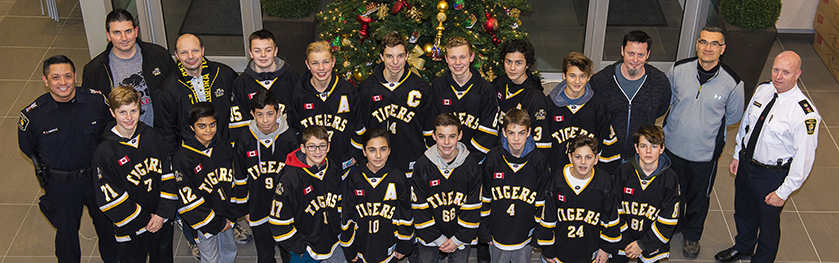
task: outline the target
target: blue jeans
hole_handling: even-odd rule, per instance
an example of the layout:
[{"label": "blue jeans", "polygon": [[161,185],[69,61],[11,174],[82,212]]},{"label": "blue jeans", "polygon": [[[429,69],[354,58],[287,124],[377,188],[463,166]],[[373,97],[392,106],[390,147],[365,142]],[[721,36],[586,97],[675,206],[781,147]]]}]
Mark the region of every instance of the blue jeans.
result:
[{"label": "blue jeans", "polygon": [[198,239],[197,243],[201,256],[201,263],[225,263],[234,262],[237,254],[237,248],[234,240],[232,228],[208,238],[200,231],[198,231]]}]

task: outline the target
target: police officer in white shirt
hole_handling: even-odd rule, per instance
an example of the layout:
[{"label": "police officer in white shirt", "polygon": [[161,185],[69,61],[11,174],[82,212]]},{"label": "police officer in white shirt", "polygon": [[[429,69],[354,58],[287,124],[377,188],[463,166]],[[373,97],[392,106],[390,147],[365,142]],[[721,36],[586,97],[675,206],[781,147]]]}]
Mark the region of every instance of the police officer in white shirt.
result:
[{"label": "police officer in white shirt", "polygon": [[714,258],[725,263],[751,256],[751,262],[773,262],[776,256],[780,239],[780,214],[784,204],[791,193],[799,189],[811,171],[817,146],[818,128],[821,118],[815,106],[805,96],[797,85],[797,80],[801,73],[801,58],[794,51],[784,51],[775,58],[771,73],[772,81],[759,85],[747,107],[736,138],[735,154],[730,165],[730,172],[735,174],[735,220],[737,228],[736,242],[734,246],[716,254]]}]

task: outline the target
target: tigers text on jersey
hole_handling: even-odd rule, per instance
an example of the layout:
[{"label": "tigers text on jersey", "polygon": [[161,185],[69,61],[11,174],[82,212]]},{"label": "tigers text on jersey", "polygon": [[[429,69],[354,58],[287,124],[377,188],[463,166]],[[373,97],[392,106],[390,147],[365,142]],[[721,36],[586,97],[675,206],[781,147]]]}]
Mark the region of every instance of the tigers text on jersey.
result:
[{"label": "tigers text on jersey", "polygon": [[[597,166],[607,172],[612,171],[620,162],[620,150],[616,146],[617,139],[611,126],[606,103],[603,99],[594,94],[588,101],[580,105],[566,105],[558,106],[549,99],[548,111],[546,125],[548,131],[542,136],[549,136],[551,144],[549,154],[552,171],[561,170],[569,161],[567,155],[567,145],[570,139],[580,136],[588,136],[594,138],[599,142],[599,150],[600,160]],[[560,89],[565,87],[558,86],[554,89]],[[585,92],[591,92],[590,88]]]},{"label": "tigers text on jersey", "polygon": [[275,241],[288,251],[297,254],[309,253],[314,260],[323,260],[331,257],[334,250],[339,245],[341,201],[341,169],[331,159],[326,158],[320,166],[311,167],[305,164],[305,155],[298,149],[288,154],[286,160],[286,166],[276,187],[269,220],[271,231]]},{"label": "tigers text on jersey", "polygon": [[[396,165],[395,168],[405,172],[410,179],[413,169],[413,165],[427,148],[423,138],[423,130],[428,120],[437,117],[429,115],[432,97],[430,85],[423,79],[406,68],[398,83],[387,83],[383,75],[384,63],[380,63],[373,71],[373,75],[361,83],[359,87],[359,95],[358,112],[360,120],[364,126],[359,133],[359,137],[364,131],[374,128],[383,128],[390,132],[390,143],[392,149],[400,149],[396,151],[392,151],[389,157],[389,161]],[[362,151],[362,145],[359,138],[355,138],[353,145],[357,150]],[[362,156],[359,152],[356,156]]]},{"label": "tigers text on jersey", "polygon": [[428,246],[439,246],[447,238],[469,244],[476,240],[480,219],[481,202],[480,198],[481,184],[480,171],[476,161],[470,156],[466,147],[463,143],[457,143],[458,155],[452,164],[441,164],[442,160],[437,153],[436,145],[432,146],[417,162],[411,182],[413,187],[412,206],[417,239],[422,244]]},{"label": "tigers text on jersey", "polygon": [[343,194],[343,201],[342,226],[341,242],[346,258],[352,259],[358,256],[361,262],[390,262],[394,257],[394,251],[403,254],[411,254],[414,232],[411,211],[411,186],[405,174],[397,169],[391,164],[387,164],[374,174],[365,163],[361,163],[347,177]]},{"label": "tigers text on jersey", "polygon": [[296,130],[290,127],[284,131],[278,130],[267,136],[254,127],[250,127],[238,136],[234,144],[234,165],[237,170],[234,177],[233,195],[234,211],[237,218],[249,214],[249,226],[258,226],[267,223],[276,185],[285,166],[284,160],[287,154],[299,147],[296,136]]},{"label": "tigers text on jersey", "polygon": [[[619,193],[620,204],[617,209],[621,216],[621,225],[622,238],[620,248],[623,248],[630,243],[637,240],[639,247],[644,251],[638,258],[644,262],[652,262],[669,257],[669,242],[674,232],[678,221],[679,209],[679,188],[677,175],[669,167],[670,161],[664,154],[660,155],[658,173],[648,177],[637,166],[638,158],[632,158],[630,162],[622,164],[616,169],[614,176]],[[625,253],[622,249],[617,253],[624,255]]]},{"label": "tigers text on jersey", "polygon": [[523,109],[529,114],[532,129],[531,133],[534,140],[539,148],[549,148],[551,142],[545,127],[543,127],[546,120],[546,111],[552,106],[547,103],[540,78],[527,71],[528,78],[521,84],[516,84],[512,82],[506,74],[498,77],[492,82],[498,99],[499,107],[498,121],[499,139],[504,139],[500,132],[503,127],[503,118],[508,111],[514,108]]},{"label": "tigers text on jersey", "polygon": [[506,149],[501,146],[496,146],[487,155],[482,165],[483,176],[482,207],[479,240],[482,243],[490,242],[499,249],[507,251],[516,250],[530,244],[533,229],[540,220],[540,216],[545,202],[543,187],[546,187],[550,179],[550,174],[547,160],[540,152],[533,150],[520,158],[516,158]]},{"label": "tigers text on jersey", "polygon": [[[444,113],[450,113],[461,121],[463,135],[461,141],[469,147],[470,152],[477,161],[481,161],[485,155],[496,143],[498,134],[497,128],[498,114],[498,105],[492,85],[481,77],[480,73],[475,69],[470,67],[473,76],[462,88],[453,78],[449,71],[442,76],[434,79],[431,85],[434,96],[431,107],[432,117],[428,119],[424,135],[430,137],[434,128],[433,122],[437,115]],[[434,144],[429,137],[428,144]]]},{"label": "tigers text on jersey", "polygon": [[259,73],[254,70],[255,66],[253,60],[250,61],[244,72],[233,81],[232,96],[233,100],[230,111],[229,136],[231,141],[235,140],[239,134],[247,131],[249,122],[253,119],[250,113],[250,101],[257,92],[263,90],[267,90],[274,94],[279,102],[279,114],[283,117],[288,117],[288,110],[291,106],[291,96],[289,96],[299,81],[300,77],[297,73],[292,71],[287,61],[278,57],[274,57],[275,63],[282,63],[282,67],[277,67],[276,71]]},{"label": "tigers text on jersey", "polygon": [[611,254],[617,253],[621,235],[617,208],[618,204],[618,196],[611,175],[595,167],[593,173],[584,186],[577,189],[570,186],[568,179],[571,175],[572,164],[568,164],[561,170],[555,172],[556,176],[546,192],[545,208],[542,221],[537,228],[536,235],[538,243],[542,248],[542,254],[547,258],[557,258],[561,262],[591,262],[600,248]]},{"label": "tigers text on jersey", "polygon": [[311,72],[306,72],[303,76],[300,83],[294,90],[292,102],[292,116],[289,120],[289,125],[302,133],[309,125],[316,125],[325,127],[329,134],[330,149],[328,155],[331,160],[338,161],[342,170],[346,170],[352,158],[351,149],[351,139],[359,125],[355,111],[355,106],[357,99],[357,93],[354,87],[348,82],[332,73],[331,81],[324,92],[318,92],[309,81],[312,77]]},{"label": "tigers text on jersey", "polygon": [[165,145],[163,138],[152,129],[141,122],[137,122],[137,127],[131,138],[124,138],[118,135],[112,130],[106,130],[102,137],[103,141],[98,146],[93,156],[93,167],[98,175],[96,200],[100,210],[114,223],[115,227],[114,231],[118,242],[126,242],[137,236],[146,232],[145,228],[151,219],[151,214],[155,214],[167,220],[171,220],[175,215],[178,198],[176,194],[176,186],[169,159],[169,147]]},{"label": "tigers text on jersey", "polygon": [[196,230],[200,231],[208,238],[220,232],[224,228],[226,221],[235,222],[230,196],[234,175],[232,155],[232,150],[227,140],[219,140],[217,136],[207,148],[194,138],[184,141],[172,159],[172,164],[178,188],[180,199],[178,212],[182,218]]}]

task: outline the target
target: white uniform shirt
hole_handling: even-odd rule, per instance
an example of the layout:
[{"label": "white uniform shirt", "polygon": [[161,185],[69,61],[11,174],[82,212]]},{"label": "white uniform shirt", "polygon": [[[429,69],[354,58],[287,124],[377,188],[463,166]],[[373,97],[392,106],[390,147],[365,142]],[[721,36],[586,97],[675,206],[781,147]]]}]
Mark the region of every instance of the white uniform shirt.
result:
[{"label": "white uniform shirt", "polygon": [[[756,144],[753,159],[761,163],[769,165],[777,165],[779,159],[783,165],[792,158],[789,172],[783,183],[775,192],[781,198],[786,200],[791,193],[799,189],[811,171],[818,142],[818,126],[821,121],[821,117],[812,102],[805,97],[797,85],[790,90],[779,95],[767,116]],[[771,82],[758,86],[752,98],[748,104],[737,134],[734,158],[739,159],[739,151],[747,145],[755,124],[764,109],[772,99],[776,90]],[[741,162],[748,162],[748,160],[741,160]]]}]

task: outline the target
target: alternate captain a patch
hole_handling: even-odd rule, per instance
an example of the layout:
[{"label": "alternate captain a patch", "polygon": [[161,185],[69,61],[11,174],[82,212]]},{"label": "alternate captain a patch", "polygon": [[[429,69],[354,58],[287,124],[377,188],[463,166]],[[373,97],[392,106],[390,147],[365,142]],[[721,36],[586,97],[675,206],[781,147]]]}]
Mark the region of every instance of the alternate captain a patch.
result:
[{"label": "alternate captain a patch", "polygon": [[813,111],[813,110],[810,104],[807,100],[802,100],[800,101],[799,102],[800,107],[801,106],[805,113],[806,114],[812,113]]},{"label": "alternate captain a patch", "polygon": [[812,118],[810,119],[806,119],[805,121],[805,125],[807,130],[807,134],[809,135],[813,135],[817,125],[817,120]]}]

